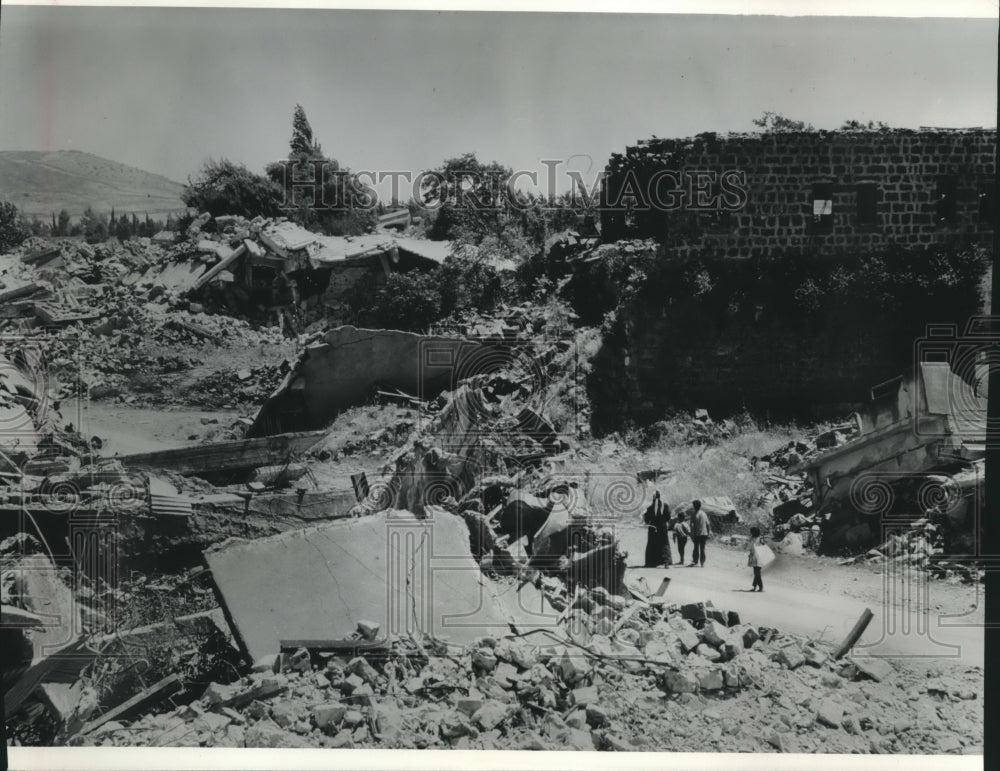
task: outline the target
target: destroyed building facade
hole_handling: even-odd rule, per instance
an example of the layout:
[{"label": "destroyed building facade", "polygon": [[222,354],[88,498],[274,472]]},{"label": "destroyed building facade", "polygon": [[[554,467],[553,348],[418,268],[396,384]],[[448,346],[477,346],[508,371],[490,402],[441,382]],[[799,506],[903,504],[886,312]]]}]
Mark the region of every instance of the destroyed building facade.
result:
[{"label": "destroyed building facade", "polygon": [[628,238],[656,237],[671,255],[734,259],[765,257],[787,252],[827,257],[881,249],[891,245],[914,248],[966,243],[990,246],[996,221],[996,129],[944,130],[885,130],[875,131],[814,131],[719,135],[707,132],[688,139],[647,139],[610,157],[601,194],[602,239],[607,242]]}]

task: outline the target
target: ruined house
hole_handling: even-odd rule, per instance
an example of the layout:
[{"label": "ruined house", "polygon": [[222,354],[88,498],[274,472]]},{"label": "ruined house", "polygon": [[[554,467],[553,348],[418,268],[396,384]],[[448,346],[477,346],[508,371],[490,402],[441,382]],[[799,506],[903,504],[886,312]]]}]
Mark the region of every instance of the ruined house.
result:
[{"label": "ruined house", "polygon": [[737,259],[796,253],[824,256],[871,251],[892,245],[917,248],[949,244],[991,244],[997,217],[996,184],[996,129],[902,129],[874,131],[816,131],[718,135],[708,132],[689,139],[647,139],[610,158],[601,196],[602,236],[605,242],[629,238],[656,237],[671,255]]}]

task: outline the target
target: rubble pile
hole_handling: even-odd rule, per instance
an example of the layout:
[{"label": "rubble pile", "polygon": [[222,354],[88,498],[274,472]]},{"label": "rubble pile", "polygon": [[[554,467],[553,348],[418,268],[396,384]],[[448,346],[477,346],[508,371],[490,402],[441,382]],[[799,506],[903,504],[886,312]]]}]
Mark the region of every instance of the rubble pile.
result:
[{"label": "rubble pile", "polygon": [[[633,599],[616,632],[560,639],[555,629],[533,641],[521,636],[484,636],[459,650],[428,638],[380,636],[379,625],[361,620],[356,638],[331,649],[301,647],[284,650],[239,679],[220,680],[176,697],[152,711],[100,723],[69,738],[71,746],[147,746],[508,749],[699,750],[866,752],[974,752],[982,739],[975,733],[976,698],[968,683],[930,672],[927,677],[909,676],[882,660],[848,657],[834,661],[828,646],[759,628],[704,603],[670,607]],[[758,715],[754,721],[732,719],[750,708]],[[929,702],[917,705],[908,696],[927,693]]]}]

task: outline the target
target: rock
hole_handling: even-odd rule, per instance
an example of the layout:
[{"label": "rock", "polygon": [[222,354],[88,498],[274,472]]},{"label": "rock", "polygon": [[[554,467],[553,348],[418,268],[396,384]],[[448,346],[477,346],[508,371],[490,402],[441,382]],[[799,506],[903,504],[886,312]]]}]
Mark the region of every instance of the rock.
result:
[{"label": "rock", "polygon": [[793,670],[801,666],[805,663],[805,657],[802,653],[797,644],[791,644],[782,647],[773,658],[780,663],[785,665],[788,669]]},{"label": "rock", "polygon": [[340,724],[347,712],[347,708],[343,705],[334,703],[335,704],[323,704],[317,705],[312,708],[312,717],[317,727],[325,732],[333,734],[335,728]]},{"label": "rock", "polygon": [[365,681],[357,674],[352,673],[344,679],[340,686],[340,690],[344,693],[349,695],[362,686],[365,685]]},{"label": "rock", "polygon": [[826,662],[828,658],[828,654],[820,649],[809,647],[807,647],[804,652],[805,662],[811,666],[818,668],[822,667]]},{"label": "rock", "polygon": [[706,607],[704,603],[683,604],[680,609],[682,619],[699,622],[704,621],[708,618],[706,611]]},{"label": "rock", "polygon": [[725,642],[728,637],[728,628],[720,625],[716,620],[709,620],[704,625],[698,636],[704,641],[715,647],[719,647]]},{"label": "rock", "polygon": [[785,743],[782,732],[775,731],[766,739],[767,743],[780,752],[786,752]]},{"label": "rock", "polygon": [[460,698],[456,703],[456,709],[471,718],[484,704],[484,700],[481,698],[468,697],[470,698]]},{"label": "rock", "polygon": [[366,683],[371,686],[375,686],[378,682],[379,676],[377,670],[363,657],[357,656],[350,661],[345,669],[345,673],[349,676],[357,675]]},{"label": "rock", "polygon": [[844,711],[841,704],[829,698],[824,698],[821,702],[816,715],[816,721],[830,728],[839,728],[844,716]]},{"label": "rock", "polygon": [[465,716],[456,711],[452,711],[445,714],[439,725],[439,731],[442,737],[446,739],[456,739],[463,736],[471,735],[475,735],[476,731],[470,724]]},{"label": "rock", "polygon": [[358,623],[358,631],[365,640],[375,640],[377,637],[381,629],[381,625],[376,622],[365,620],[360,620]]},{"label": "rock", "polygon": [[342,730],[333,737],[328,746],[333,749],[354,749],[354,743],[351,730]]},{"label": "rock", "polygon": [[674,693],[693,693],[697,690],[698,684],[694,676],[691,672],[682,670],[683,671],[668,671],[664,673],[661,678],[661,683],[665,690]]},{"label": "rock", "polygon": [[241,748],[245,746],[245,729],[241,726],[231,724],[226,727],[226,744],[231,747],[237,748]]},{"label": "rock", "polygon": [[472,716],[472,720],[484,730],[488,731],[495,728],[507,717],[508,711],[508,706],[496,700],[489,700]]},{"label": "rock", "polygon": [[740,616],[737,612],[729,610],[726,615],[727,617],[726,623],[728,627],[735,627],[740,626],[741,622]]},{"label": "rock", "polygon": [[689,623],[674,616],[668,623],[668,627],[677,637],[685,653],[695,649],[700,642],[700,639],[697,633]]},{"label": "rock", "polygon": [[587,686],[579,688],[573,690],[570,695],[570,701],[574,706],[585,707],[589,704],[597,702],[599,698],[596,686]]},{"label": "rock", "polygon": [[493,650],[488,648],[476,648],[472,654],[472,664],[475,671],[489,673],[494,671],[497,666],[497,658]]},{"label": "rock", "polygon": [[695,675],[698,687],[704,691],[715,691],[720,690],[724,687],[725,681],[723,671],[720,667],[714,667],[710,668],[696,670]]},{"label": "rock", "polygon": [[270,711],[271,717],[277,725],[283,728],[290,728],[296,724],[300,719],[302,715],[301,709],[298,705],[294,705],[287,702],[280,702],[272,706]]},{"label": "rock", "polygon": [[748,625],[743,628],[742,637],[744,648],[750,648],[760,639],[760,635],[755,627]]},{"label": "rock", "polygon": [[361,711],[356,709],[349,709],[344,712],[342,719],[343,725],[348,728],[352,729],[363,722],[364,717]]},{"label": "rock", "polygon": [[365,683],[355,688],[346,699],[351,704],[363,705],[367,706],[371,704],[374,696],[374,691],[369,684]]},{"label": "rock", "polygon": [[582,654],[574,654],[566,650],[559,661],[559,671],[563,681],[567,684],[571,686],[584,679],[589,670],[583,658]]},{"label": "rock", "polygon": [[598,704],[588,704],[586,708],[586,723],[592,727],[600,727],[605,725],[609,722],[609,716],[606,710]]},{"label": "rock", "polygon": [[587,725],[588,714],[585,710],[579,709],[570,714],[565,721],[568,727],[579,729],[585,729]]},{"label": "rock", "polygon": [[261,748],[307,748],[312,745],[300,736],[285,730],[268,720],[261,720],[245,730],[245,743],[246,747]]},{"label": "rock", "polygon": [[512,686],[519,678],[517,669],[513,666],[505,662],[500,662],[497,666],[493,673],[494,679],[503,687],[508,688]]},{"label": "rock", "polygon": [[289,670],[301,672],[307,672],[311,671],[311,657],[307,648],[299,648],[292,653],[288,658],[286,663]]},{"label": "rock", "polygon": [[869,656],[860,656],[850,660],[861,674],[877,682],[881,682],[892,677],[895,672],[895,668],[885,659]]}]

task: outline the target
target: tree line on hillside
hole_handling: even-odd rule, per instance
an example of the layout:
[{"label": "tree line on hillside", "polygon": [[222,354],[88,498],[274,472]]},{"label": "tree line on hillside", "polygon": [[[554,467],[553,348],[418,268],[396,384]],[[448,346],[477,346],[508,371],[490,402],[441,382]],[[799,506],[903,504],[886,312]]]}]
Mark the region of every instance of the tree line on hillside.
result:
[{"label": "tree line on hillside", "polygon": [[54,238],[83,236],[88,243],[94,244],[103,242],[112,237],[125,241],[133,238],[150,237],[163,229],[171,230],[177,227],[178,219],[170,214],[166,220],[152,219],[147,212],[141,218],[135,212],[117,214],[113,208],[110,214],[96,213],[90,205],[75,223],[68,210],[62,209],[58,214],[52,213],[49,222],[36,215],[27,216],[11,202],[0,202],[0,250],[15,248],[31,237]]}]

